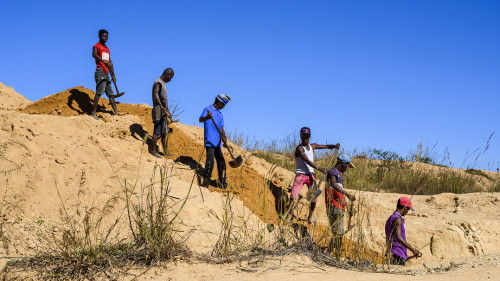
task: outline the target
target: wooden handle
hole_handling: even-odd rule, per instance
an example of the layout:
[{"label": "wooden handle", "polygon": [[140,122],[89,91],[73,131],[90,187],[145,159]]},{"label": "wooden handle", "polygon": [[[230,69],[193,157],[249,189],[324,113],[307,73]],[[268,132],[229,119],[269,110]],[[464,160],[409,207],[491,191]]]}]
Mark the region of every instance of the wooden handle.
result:
[{"label": "wooden handle", "polygon": [[[222,135],[220,130],[212,117],[209,118],[212,120],[212,121],[220,136],[221,142],[222,140]],[[230,149],[228,145],[227,148],[232,159],[236,159],[235,158],[232,153],[231,149]]]},{"label": "wooden handle", "polygon": [[221,132],[219,129],[212,116],[210,116],[210,118],[212,121],[220,136],[220,137],[222,141],[222,137]]},{"label": "wooden handle", "polygon": [[115,86],[116,94],[117,95],[119,95],[119,92],[117,87],[116,82],[113,82],[114,86]]}]

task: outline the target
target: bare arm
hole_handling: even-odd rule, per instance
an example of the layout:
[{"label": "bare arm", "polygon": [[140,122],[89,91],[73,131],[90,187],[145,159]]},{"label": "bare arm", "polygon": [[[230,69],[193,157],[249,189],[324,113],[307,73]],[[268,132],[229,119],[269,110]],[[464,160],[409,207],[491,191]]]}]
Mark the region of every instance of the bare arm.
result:
[{"label": "bare arm", "polygon": [[200,117],[199,120],[200,123],[204,123],[206,121],[211,119],[212,118],[212,114],[211,112],[207,110],[207,116],[203,117]]},{"label": "bare arm", "polygon": [[314,143],[310,146],[314,149],[332,149],[336,148],[338,149],[340,148],[340,144],[338,143],[334,145],[332,144],[321,145],[319,144]]},{"label": "bare arm", "polygon": [[330,178],[329,187],[335,190],[349,198],[349,200],[354,201],[356,200],[355,196],[349,193],[338,184],[336,178],[332,176]]},{"label": "bare arm", "polygon": [[171,118],[171,115],[168,109],[168,107],[164,107],[161,102],[159,96],[160,86],[161,85],[157,83],[154,88],[153,91],[153,98],[157,104],[159,104],[161,111],[169,118]]},{"label": "bare arm", "polygon": [[98,56],[97,52],[97,48],[95,47],[93,47],[92,56],[95,60],[103,62],[108,68],[110,72],[112,78],[114,83],[116,83],[116,79],[115,77],[113,65],[111,61],[111,57],[109,62],[102,59]]},{"label": "bare arm", "polygon": [[322,172],[322,173],[326,173],[326,169],[318,166],[309,159],[305,153],[304,148],[301,146],[297,146],[295,153],[295,157],[299,157],[303,159],[308,165]]},{"label": "bare arm", "polygon": [[396,236],[397,241],[403,246],[412,251],[416,256],[420,256],[422,255],[420,251],[411,247],[411,246],[404,238],[403,240],[401,228],[402,223],[402,219],[399,217],[398,217],[395,222]]},{"label": "bare arm", "polygon": [[106,64],[107,66],[107,62],[101,59],[97,54],[97,49],[94,45],[93,49],[92,56],[95,60],[100,61]]}]

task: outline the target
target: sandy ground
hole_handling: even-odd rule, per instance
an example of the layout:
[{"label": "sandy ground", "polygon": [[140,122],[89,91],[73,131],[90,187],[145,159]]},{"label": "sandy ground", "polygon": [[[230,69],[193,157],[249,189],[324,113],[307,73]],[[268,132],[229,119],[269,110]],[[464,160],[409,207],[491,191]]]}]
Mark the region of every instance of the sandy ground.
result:
[{"label": "sandy ground", "polygon": [[[60,212],[65,207],[72,218],[78,220],[78,210],[83,211],[102,206],[111,198],[118,197],[106,224],[120,218],[116,233],[126,236],[128,227],[124,214],[123,185],[136,185],[136,190],[151,183],[151,178],[156,165],[169,167],[171,192],[175,212],[182,202],[182,198],[189,196],[179,218],[183,237],[190,249],[198,253],[210,253],[217,240],[221,225],[216,217],[222,215],[225,196],[215,185],[208,190],[192,184],[195,172],[205,165],[202,144],[203,132],[201,128],[177,123],[173,125],[169,149],[173,156],[168,160],[159,160],[148,154],[144,141],[152,130],[150,108],[146,105],[118,104],[119,116],[112,116],[107,100],[101,99],[99,111],[100,122],[89,116],[93,91],[80,87],[73,88],[32,103],[1,83],[0,89],[4,102],[0,107],[0,211],[3,235],[0,241],[0,256],[31,255],[40,250],[49,249],[52,234],[58,235],[65,226]],[[413,280],[434,279],[458,280],[494,278],[499,273],[500,233],[500,193],[475,193],[466,195],[444,194],[429,196],[414,196],[413,201],[417,211],[406,218],[407,235],[409,242],[422,247],[423,257],[410,263],[406,270],[414,271],[408,278]],[[315,264],[305,257],[291,256],[282,259],[275,258],[255,263],[220,265],[178,263],[150,270],[141,280],[186,280],[218,280],[280,278],[299,280],[314,278],[325,279],[332,275],[360,280],[389,280],[402,277],[394,274],[348,271]],[[228,169],[229,193],[235,196],[232,202],[236,226],[246,226],[257,233],[268,223],[278,223],[277,200],[289,190],[294,174],[274,166],[236,146],[235,152],[244,156],[246,164],[240,169]],[[354,240],[362,236],[373,251],[381,253],[384,243],[384,224],[400,194],[363,192],[358,194],[358,213],[353,219],[357,225],[346,237]],[[325,230],[327,225],[324,201],[320,199],[315,214],[316,228],[310,228],[309,233],[319,233]],[[423,267],[424,262],[428,268],[446,268],[452,262],[461,265],[450,270],[432,273]],[[299,217],[305,217],[308,205],[301,199]],[[0,258],[0,268],[7,259]]]},{"label": "sandy ground", "polygon": [[163,268],[154,268],[146,272],[138,270],[136,274],[142,274],[136,280],[298,280],[330,280],[334,279],[358,281],[367,280],[500,280],[500,253],[465,259],[464,258],[427,263],[423,265],[405,267],[393,266],[389,268],[378,268],[379,272],[368,270],[345,270],[317,264],[307,258],[300,256],[272,257],[262,261],[247,261],[222,266],[203,263],[195,264],[180,263],[174,264],[168,264]]}]

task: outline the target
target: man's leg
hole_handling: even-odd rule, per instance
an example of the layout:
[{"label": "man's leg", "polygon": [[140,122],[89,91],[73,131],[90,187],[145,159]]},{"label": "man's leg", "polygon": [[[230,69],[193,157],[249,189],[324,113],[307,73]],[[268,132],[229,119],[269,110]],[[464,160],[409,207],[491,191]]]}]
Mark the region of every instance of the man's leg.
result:
[{"label": "man's leg", "polygon": [[97,117],[96,112],[97,109],[100,96],[96,93],[94,99],[93,103],[93,107],[91,116],[97,120],[99,120],[99,117]]},{"label": "man's leg", "polygon": [[344,233],[344,211],[338,208],[332,206],[333,210],[333,217],[335,221],[333,226],[334,244],[335,251],[334,256],[340,259],[341,252],[342,246],[342,240]]},{"label": "man's leg", "polygon": [[208,188],[210,184],[212,171],[213,171],[214,163],[214,147],[206,147],[206,159],[205,164],[204,179],[203,186],[204,186]]},{"label": "man's leg", "polygon": [[154,129],[153,133],[152,142],[150,145],[149,150],[152,155],[158,158],[162,158],[158,155],[157,147],[157,144],[158,138],[161,134],[162,133],[161,129],[161,120],[157,121],[154,121]]},{"label": "man's leg", "polygon": [[304,183],[304,177],[308,177],[306,175],[298,174],[296,176],[292,187],[292,191],[290,197],[290,203],[288,211],[285,217],[285,221],[290,221],[294,211],[297,209],[298,203],[298,197]]},{"label": "man's leg", "polygon": [[285,220],[288,222],[290,221],[292,216],[293,216],[293,213],[297,207],[298,203],[298,198],[295,198],[291,197],[290,199],[290,203],[288,207],[288,210],[285,216]]},{"label": "man's leg", "polygon": [[340,259],[341,253],[342,241],[343,235],[336,233],[334,239],[334,250],[335,248],[334,256],[338,259]]},{"label": "man's leg", "polygon": [[152,141],[150,149],[151,154],[156,157],[159,158],[161,158],[159,154],[158,156],[157,147],[158,136],[157,134],[153,134]]},{"label": "man's leg", "polygon": [[[308,218],[308,222],[310,223],[312,219],[312,216],[317,204],[318,198],[317,198],[310,203],[310,208]],[[308,182],[306,182],[309,190],[315,183],[315,179],[314,174],[311,174],[309,177]]]},{"label": "man's leg", "polygon": [[109,97],[110,102],[112,106],[113,112],[114,110],[114,115],[118,115],[119,113],[117,109],[116,104],[114,97]]},{"label": "man's leg", "polygon": [[222,151],[223,150],[219,147],[220,148],[215,148],[214,153],[215,151],[215,157],[217,164],[218,174],[220,186],[223,190],[227,188],[226,175],[226,165]]},{"label": "man's leg", "polygon": [[111,84],[112,83],[109,79],[109,76],[108,79],[106,81],[106,86],[105,91],[108,97],[115,115],[118,115],[118,113],[115,100],[113,96],[114,94]]},{"label": "man's leg", "polygon": [[310,204],[310,208],[308,218],[308,219],[309,224],[312,220],[312,216],[316,206],[316,202],[311,202]]},{"label": "man's leg", "polygon": [[96,71],[95,75],[96,87],[96,94],[94,97],[92,113],[92,117],[98,120],[99,120],[99,117],[97,117],[96,113],[100,96],[105,92],[106,86],[106,80],[105,78],[100,71]]},{"label": "man's leg", "polygon": [[168,124],[166,120],[162,120],[162,138],[161,140],[163,148],[164,154],[167,157],[171,156],[168,150]]}]

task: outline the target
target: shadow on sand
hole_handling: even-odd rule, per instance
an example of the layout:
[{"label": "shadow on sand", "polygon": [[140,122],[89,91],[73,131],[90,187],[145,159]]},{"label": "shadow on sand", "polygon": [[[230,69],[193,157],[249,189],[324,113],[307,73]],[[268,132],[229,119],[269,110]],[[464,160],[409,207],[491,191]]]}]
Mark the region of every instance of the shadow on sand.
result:
[{"label": "shadow on sand", "polygon": [[[80,114],[86,114],[90,115],[92,112],[93,105],[93,101],[88,94],[77,89],[71,89],[70,91],[70,95],[68,99],[67,105],[72,109]],[[114,114],[112,110],[107,110],[105,106],[101,105],[98,105],[97,111],[100,112]],[[74,100],[78,105],[78,108],[75,108],[73,105]]]}]

